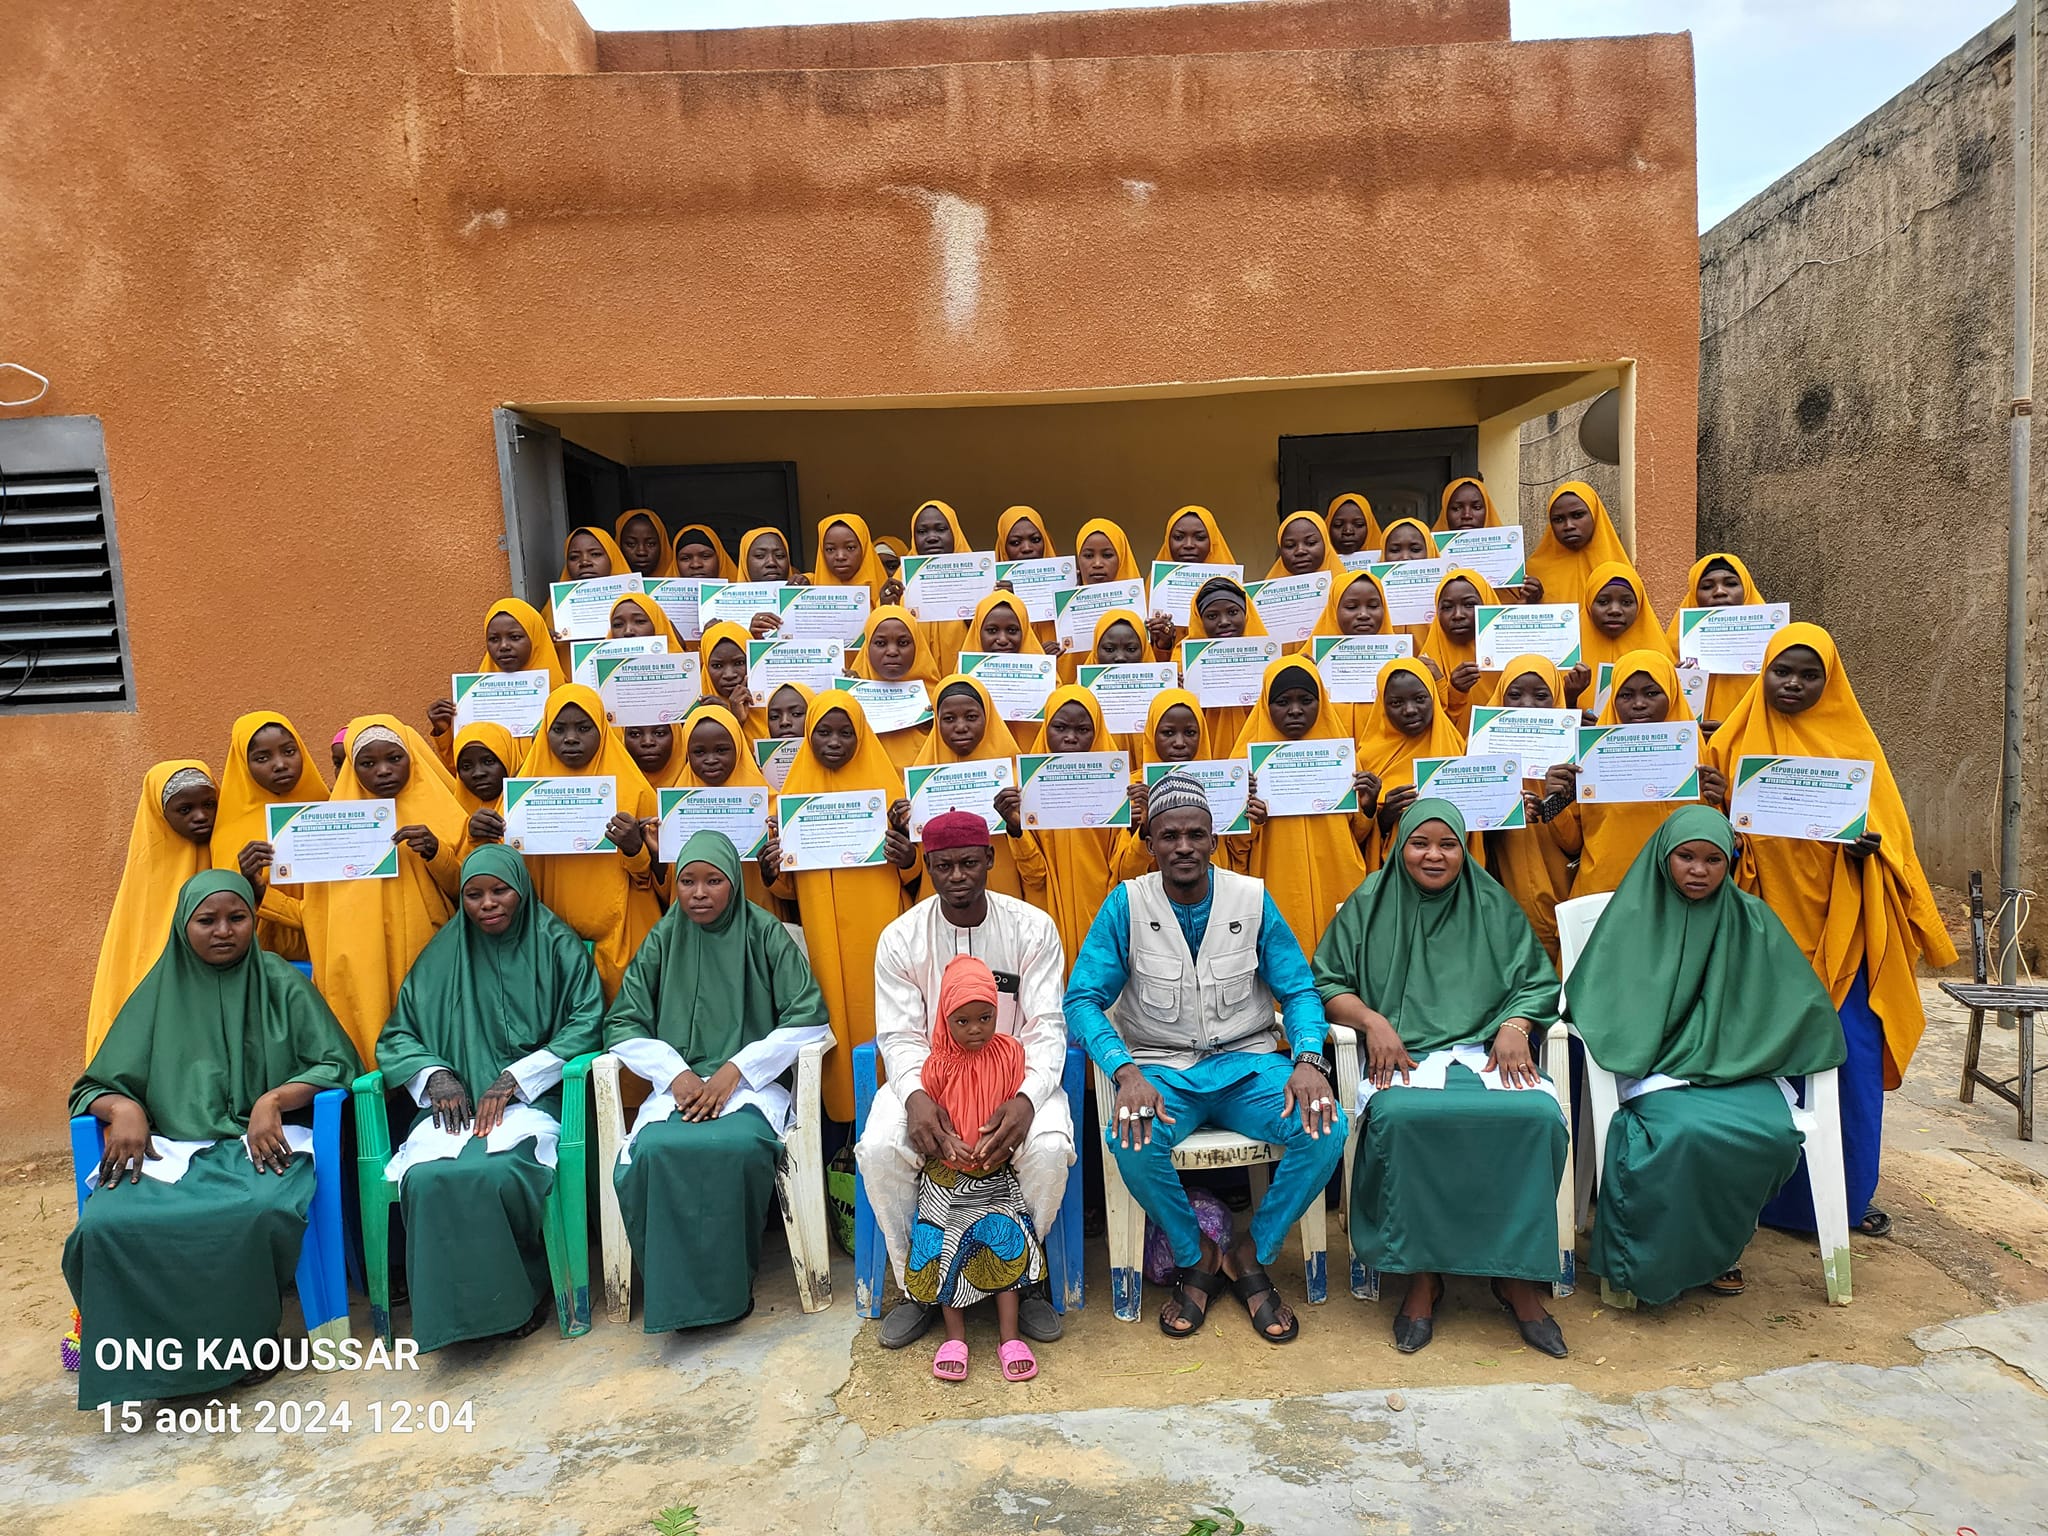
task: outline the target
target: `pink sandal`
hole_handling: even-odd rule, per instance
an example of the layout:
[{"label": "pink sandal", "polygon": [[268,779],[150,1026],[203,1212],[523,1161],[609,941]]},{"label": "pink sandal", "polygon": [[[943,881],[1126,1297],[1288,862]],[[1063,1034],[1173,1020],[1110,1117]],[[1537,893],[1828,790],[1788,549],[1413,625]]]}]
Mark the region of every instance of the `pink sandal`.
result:
[{"label": "pink sandal", "polygon": [[953,1382],[964,1381],[968,1374],[969,1349],[965,1341],[948,1340],[940,1345],[936,1353],[932,1368],[933,1375],[942,1381]]},{"label": "pink sandal", "polygon": [[[1012,1382],[1023,1382],[1034,1378],[1038,1373],[1038,1365],[1028,1344],[1021,1339],[1000,1343],[998,1353],[1005,1380]],[[1019,1365],[1026,1367],[1019,1371]]]}]

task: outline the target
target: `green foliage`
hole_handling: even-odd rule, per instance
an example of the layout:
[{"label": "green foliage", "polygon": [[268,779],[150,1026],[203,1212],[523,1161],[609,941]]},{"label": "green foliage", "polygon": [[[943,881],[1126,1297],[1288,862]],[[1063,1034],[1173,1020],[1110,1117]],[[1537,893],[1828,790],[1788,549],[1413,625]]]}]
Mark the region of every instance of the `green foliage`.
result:
[{"label": "green foliage", "polygon": [[659,1536],[699,1536],[698,1513],[695,1506],[671,1506],[660,1511],[650,1523]]},{"label": "green foliage", "polygon": [[1183,1536],[1243,1536],[1247,1528],[1244,1522],[1233,1510],[1226,1506],[1216,1506],[1211,1514],[1201,1516],[1195,1519]]}]

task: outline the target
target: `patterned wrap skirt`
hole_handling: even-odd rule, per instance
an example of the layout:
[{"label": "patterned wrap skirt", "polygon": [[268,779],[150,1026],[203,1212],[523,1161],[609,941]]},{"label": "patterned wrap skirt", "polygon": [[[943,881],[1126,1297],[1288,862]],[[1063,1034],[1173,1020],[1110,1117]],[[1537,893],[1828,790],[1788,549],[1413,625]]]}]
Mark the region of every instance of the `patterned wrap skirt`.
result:
[{"label": "patterned wrap skirt", "polygon": [[969,1307],[991,1295],[1043,1279],[1044,1255],[1013,1167],[1008,1164],[984,1174],[963,1173],[935,1159],[928,1161],[918,1181],[916,1214],[912,1226],[906,1276],[906,1294],[919,1302],[959,1309]]}]

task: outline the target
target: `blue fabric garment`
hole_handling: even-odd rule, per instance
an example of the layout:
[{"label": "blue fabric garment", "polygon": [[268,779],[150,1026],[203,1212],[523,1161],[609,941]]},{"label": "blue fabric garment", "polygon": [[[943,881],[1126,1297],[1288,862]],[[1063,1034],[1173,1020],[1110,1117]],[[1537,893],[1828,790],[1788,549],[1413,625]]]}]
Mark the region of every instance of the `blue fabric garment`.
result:
[{"label": "blue fabric garment", "polygon": [[[1884,1101],[1884,1036],[1882,1023],[1869,1004],[1867,972],[1860,970],[1839,1010],[1848,1054],[1839,1072],[1840,1101],[1848,1217],[1852,1234],[1872,1204],[1879,1179]],[[1797,1169],[1762,1212],[1760,1224],[1809,1234],[1817,1230],[1808,1171],[1803,1156]]]},{"label": "blue fabric garment", "polygon": [[1219,1052],[1182,1071],[1148,1065],[1139,1069],[1163,1098],[1161,1116],[1146,1147],[1126,1149],[1116,1142],[1113,1124],[1105,1129],[1105,1140],[1131,1193],[1165,1235],[1177,1265],[1190,1266],[1200,1261],[1199,1220],[1172,1161],[1172,1147],[1198,1129],[1211,1125],[1285,1149],[1249,1227],[1260,1265],[1271,1263],[1311,1201],[1319,1199],[1342,1158],[1350,1123],[1341,1106],[1332,1131],[1313,1138],[1304,1130],[1299,1105],[1291,1116],[1284,1112],[1285,1088],[1293,1069],[1288,1057],[1275,1053]]},{"label": "blue fabric garment", "polygon": [[[1068,1031],[1101,1070],[1110,1075],[1132,1060],[1108,1015],[1129,976],[1130,910],[1127,888],[1121,885],[1111,892],[1098,912],[1073,968],[1064,1000]],[[1293,1052],[1322,1052],[1328,1027],[1320,996],[1298,942],[1267,893],[1264,902],[1258,946],[1258,973],[1281,1007],[1283,1029]],[[1193,905],[1170,903],[1192,954],[1199,954],[1212,904],[1212,892]]]}]

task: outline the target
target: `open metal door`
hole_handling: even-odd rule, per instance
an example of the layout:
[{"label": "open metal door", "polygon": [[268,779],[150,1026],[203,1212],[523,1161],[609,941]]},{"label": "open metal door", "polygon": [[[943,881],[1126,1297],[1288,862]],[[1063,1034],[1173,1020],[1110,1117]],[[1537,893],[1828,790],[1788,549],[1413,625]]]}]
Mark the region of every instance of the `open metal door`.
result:
[{"label": "open metal door", "polygon": [[559,569],[560,553],[568,534],[567,500],[562,436],[557,429],[510,408],[495,408],[493,414],[506,531],[503,544],[508,560],[513,594],[543,609],[548,599],[549,585]]}]

